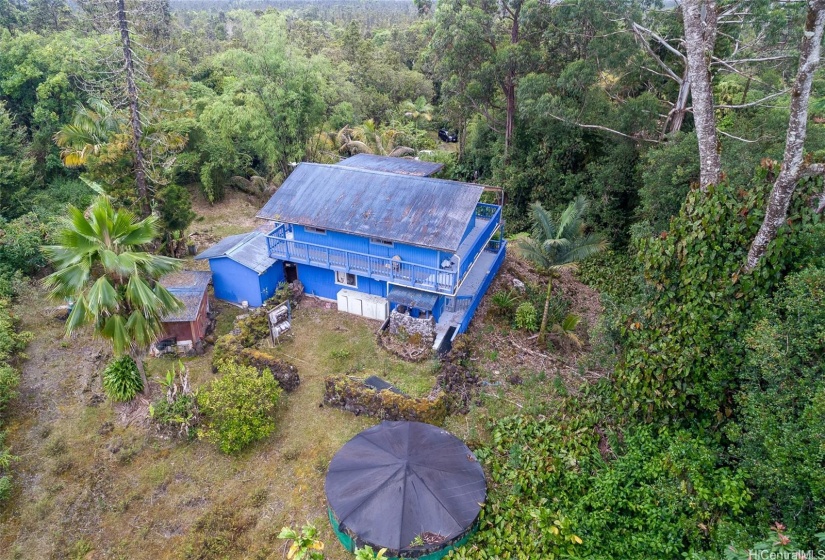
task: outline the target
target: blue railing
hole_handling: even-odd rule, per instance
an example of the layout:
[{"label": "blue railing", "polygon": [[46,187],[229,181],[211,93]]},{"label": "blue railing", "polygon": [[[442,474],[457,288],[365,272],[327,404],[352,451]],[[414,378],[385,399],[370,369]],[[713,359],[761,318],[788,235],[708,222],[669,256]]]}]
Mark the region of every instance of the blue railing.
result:
[{"label": "blue railing", "polygon": [[332,248],[325,246],[290,239],[288,234],[291,230],[287,224],[278,224],[267,237],[269,254],[273,258],[348,272],[411,287],[447,294],[453,294],[458,283],[458,272],[445,269],[440,269],[379,256]]},{"label": "blue railing", "polygon": [[444,294],[452,295],[482,250],[490,250],[491,239],[501,224],[501,206],[479,203],[475,211],[477,217],[489,221],[470,247],[460,250],[458,267],[454,264],[451,268],[438,268],[352,251],[344,250],[307,242],[293,240],[292,225],[283,223],[277,224],[267,236],[267,242],[269,253],[272,258],[352,273],[398,284]]},{"label": "blue railing", "polygon": [[492,219],[494,215],[500,211],[501,207],[497,205],[484,203],[478,203],[476,207],[475,213],[476,217],[484,219]]},{"label": "blue railing", "polygon": [[484,250],[491,238],[495,236],[496,230],[501,226],[501,207],[487,204],[478,204],[476,212],[476,216],[489,221],[472,246],[465,250],[460,250],[460,254],[461,260],[459,270],[459,277],[463,277],[470,268],[482,250]]}]

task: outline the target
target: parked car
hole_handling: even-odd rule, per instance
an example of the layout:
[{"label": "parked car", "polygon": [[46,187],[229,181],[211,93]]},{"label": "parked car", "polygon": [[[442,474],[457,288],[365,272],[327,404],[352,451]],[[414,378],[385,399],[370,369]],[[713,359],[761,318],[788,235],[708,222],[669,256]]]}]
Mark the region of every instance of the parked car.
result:
[{"label": "parked car", "polygon": [[439,139],[445,142],[458,142],[457,135],[450,132],[447,129],[443,128],[438,130]]}]

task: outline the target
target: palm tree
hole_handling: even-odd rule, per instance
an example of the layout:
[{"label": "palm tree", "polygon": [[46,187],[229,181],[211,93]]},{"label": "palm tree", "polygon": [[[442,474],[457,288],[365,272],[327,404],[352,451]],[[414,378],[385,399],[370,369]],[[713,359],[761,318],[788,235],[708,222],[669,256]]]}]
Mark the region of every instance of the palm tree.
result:
[{"label": "palm tree", "polygon": [[61,158],[67,167],[78,167],[85,165],[90,155],[99,155],[102,148],[116,134],[120,132],[125,123],[124,116],[112,108],[110,104],[103,100],[97,99],[90,99],[88,106],[78,104],[71,124],[64,125],[54,136],[55,143],[62,149]]},{"label": "palm tree", "polygon": [[161,277],[180,268],[180,260],[152,254],[140,249],[155,239],[158,233],[157,218],[153,216],[138,221],[134,213],[124,209],[114,209],[108,196],[101,193],[85,213],[74,206],[69,206],[65,225],[58,235],[58,244],[44,247],[44,252],[57,270],[43,280],[52,298],[74,302],[66,323],[66,336],[91,325],[95,335],[109,341],[116,356],[128,354],[136,361],[144,383],[144,389],[148,387],[141,357],[143,352],[163,333],[162,317],[182,308],[182,303],[156,281]]},{"label": "palm tree", "polygon": [[412,119],[417,129],[420,118],[428,122],[432,121],[432,115],[434,108],[425,98],[424,96],[420,96],[414,101],[406,100],[401,105],[404,117]]},{"label": "palm tree", "polygon": [[533,228],[529,237],[520,241],[518,247],[522,256],[549,273],[548,283],[543,315],[538,338],[539,344],[544,344],[552,286],[553,277],[560,269],[572,267],[581,260],[604,249],[607,245],[605,238],[597,234],[585,234],[583,217],[588,205],[587,199],[580,195],[562,212],[557,221],[553,220],[551,214],[538,203],[532,203]]},{"label": "palm tree", "polygon": [[401,132],[389,126],[381,126],[372,119],[367,119],[359,126],[353,128],[346,126],[339,131],[337,139],[340,146],[339,152],[354,155],[361,153],[374,154],[396,157],[401,157],[414,154],[415,150],[406,146],[397,145],[397,140],[402,136]]}]

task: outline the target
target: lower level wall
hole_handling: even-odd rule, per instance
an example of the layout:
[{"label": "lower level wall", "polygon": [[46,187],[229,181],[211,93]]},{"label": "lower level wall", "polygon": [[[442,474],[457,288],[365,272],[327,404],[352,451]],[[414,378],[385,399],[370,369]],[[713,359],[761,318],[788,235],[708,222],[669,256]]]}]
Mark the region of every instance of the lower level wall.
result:
[{"label": "lower level wall", "polygon": [[377,281],[368,277],[357,276],[357,286],[351,286],[335,283],[335,271],[304,264],[296,264],[298,278],[304,286],[304,293],[331,300],[336,300],[338,292],[342,289],[346,289],[383,297],[386,297],[386,282]]}]

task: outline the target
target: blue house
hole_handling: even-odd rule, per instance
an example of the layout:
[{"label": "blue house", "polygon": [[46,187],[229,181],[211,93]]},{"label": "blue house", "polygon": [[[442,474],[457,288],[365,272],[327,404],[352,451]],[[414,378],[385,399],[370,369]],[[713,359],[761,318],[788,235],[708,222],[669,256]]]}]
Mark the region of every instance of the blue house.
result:
[{"label": "blue house", "polygon": [[254,231],[250,233],[227,237],[195,257],[196,260],[208,259],[212,275],[215,297],[239,304],[245,302],[252,307],[260,307],[264,301],[273,295],[279,283],[284,281],[284,264],[270,256],[266,236],[263,232]]},{"label": "blue house", "polygon": [[[307,294],[336,301],[340,310],[384,320],[392,309],[402,309],[412,317],[433,318],[436,324],[436,345],[464,331],[503,260],[506,252],[500,206],[480,202],[483,186],[431,178],[432,164],[386,157],[383,164],[372,157],[360,164],[353,157],[337,165],[300,163],[256,216],[273,222],[273,227],[265,237],[265,256],[283,263],[281,270],[286,281],[301,280]],[[240,276],[232,284],[241,284]],[[214,258],[209,259],[214,272]]]}]

